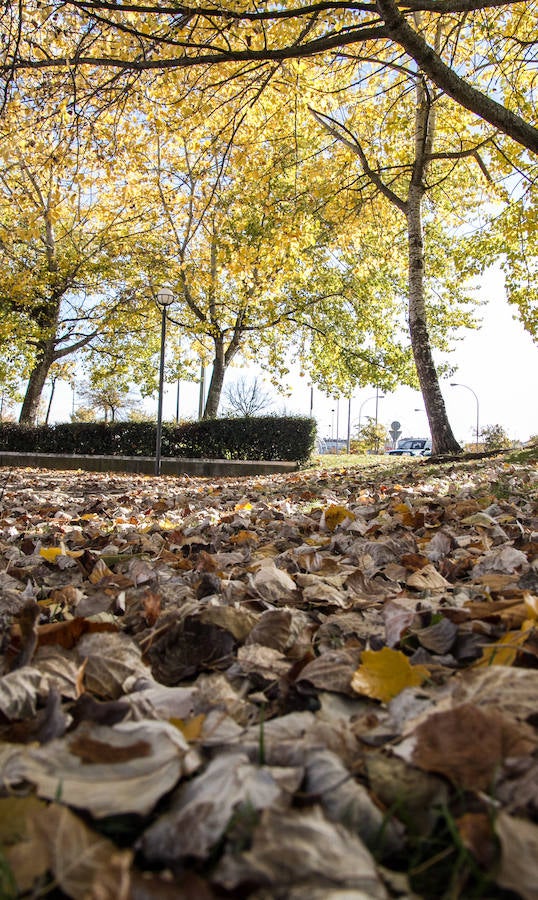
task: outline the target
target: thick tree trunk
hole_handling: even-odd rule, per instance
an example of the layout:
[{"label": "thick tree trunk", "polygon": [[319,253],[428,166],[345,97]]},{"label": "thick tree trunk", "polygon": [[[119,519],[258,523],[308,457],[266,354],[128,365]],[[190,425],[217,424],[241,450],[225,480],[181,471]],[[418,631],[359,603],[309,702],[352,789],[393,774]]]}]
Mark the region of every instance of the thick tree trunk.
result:
[{"label": "thick tree trunk", "polygon": [[215,418],[217,415],[221,397],[226,369],[227,368],[223,353],[216,352],[213,364],[213,369],[205,405],[203,416],[204,419]]},{"label": "thick tree trunk", "polygon": [[29,378],[26,391],[19,418],[19,424],[31,426],[36,424],[42,392],[51,366],[54,360],[54,350],[52,342],[47,342],[40,345],[37,360]]},{"label": "thick tree trunk", "polygon": [[408,306],[409,312],[409,329],[413,354],[432,437],[432,454],[449,454],[461,452],[461,448],[454,436],[448,419],[431,350],[424,297],[424,259],[421,209],[422,193],[421,187],[411,184],[407,201],[408,251],[408,268],[409,290]]},{"label": "thick tree trunk", "polygon": [[221,334],[218,338],[214,338],[215,352],[213,363],[213,370],[206,401],[203,416],[204,419],[215,418],[217,415],[222,393],[225,375],[229,366],[239,349],[241,342],[242,333],[241,316],[236,324],[233,336],[226,350],[224,350],[224,339]]}]

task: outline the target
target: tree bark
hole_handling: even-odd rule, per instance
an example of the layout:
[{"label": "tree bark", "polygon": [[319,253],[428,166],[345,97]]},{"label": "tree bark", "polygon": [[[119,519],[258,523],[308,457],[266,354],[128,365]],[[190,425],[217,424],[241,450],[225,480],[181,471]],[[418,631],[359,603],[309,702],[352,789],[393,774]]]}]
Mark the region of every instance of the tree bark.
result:
[{"label": "tree bark", "polygon": [[204,419],[216,418],[221,397],[226,369],[223,356],[218,357],[216,354],[213,363],[213,369],[205,405],[203,416]]},{"label": "tree bark", "polygon": [[427,321],[426,305],[424,298],[424,259],[421,206],[423,188],[412,184],[409,190],[406,213],[408,233],[408,270],[409,292],[408,300],[409,328],[412,349],[432,439],[432,454],[446,454],[461,453],[461,448],[454,436],[448,419],[431,350]]},{"label": "tree bark", "polygon": [[224,351],[224,338],[222,334],[217,338],[214,337],[215,352],[213,362],[213,369],[203,415],[203,419],[215,418],[218,413],[226,371],[239,349],[243,332],[241,315],[238,315],[233,335],[228,347]]},{"label": "tree bark", "polygon": [[432,82],[459,104],[533,152],[538,154],[538,129],[505,106],[471,85],[458,75],[456,71],[444,63],[440,56],[405,19],[394,0],[376,0],[377,7],[391,38],[405,50]]},{"label": "tree bark", "polygon": [[23,425],[33,426],[36,424],[42,392],[51,366],[54,360],[54,345],[53,341],[47,341],[39,345],[37,361],[30,374],[24,399],[19,418],[19,423]]}]

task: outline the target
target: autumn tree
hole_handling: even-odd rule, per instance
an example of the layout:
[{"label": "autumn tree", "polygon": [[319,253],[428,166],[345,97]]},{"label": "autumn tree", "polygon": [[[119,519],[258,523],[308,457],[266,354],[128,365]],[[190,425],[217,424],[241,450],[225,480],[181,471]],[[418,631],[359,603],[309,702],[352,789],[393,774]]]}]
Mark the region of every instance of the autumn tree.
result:
[{"label": "autumn tree", "polygon": [[[5,36],[1,69],[8,92],[13,85],[27,87],[23,80],[29,70],[44,79],[54,77],[58,88],[69,94],[74,111],[101,94],[103,104],[115,96],[121,98],[143,72],[165,74],[175,69],[209,71],[208,85],[236,77],[249,84],[270,76],[283,61],[348,53],[376,64],[378,53],[390,48],[401,66],[412,59],[436,87],[495,128],[534,153],[538,152],[538,130],[534,125],[528,71],[536,57],[538,26],[538,3],[534,0],[370,0],[363,2],[326,2],[292,6],[213,4],[203,7],[118,4],[103,0],[56,0],[45,7],[35,0],[6,4],[3,15]],[[440,27],[447,36],[441,47],[435,45],[434,37]],[[217,65],[221,67],[218,77],[211,76]],[[73,75],[78,87],[73,93]]]},{"label": "autumn tree", "polygon": [[[406,221],[406,239],[408,312],[407,318],[414,359],[431,431],[434,453],[454,453],[461,449],[453,434],[446,412],[433,353],[435,345],[434,332],[439,333],[440,315],[448,328],[471,323],[469,316],[458,302],[466,299],[460,288],[466,277],[481,270],[484,259],[472,252],[472,244],[461,236],[461,223],[467,221],[469,230],[474,224],[486,198],[497,201],[502,197],[495,189],[488,165],[494,171],[499,169],[496,149],[488,147],[495,134],[477,130],[475,122],[435,88],[422,72],[393,66],[390,58],[376,73],[342,63],[338,77],[329,82],[338,98],[336,114],[312,109],[316,120],[354,156],[365,181],[362,188],[363,200],[370,202],[372,194],[388,203]],[[459,278],[450,278],[450,259]],[[437,46],[444,36],[438,32]]]},{"label": "autumn tree", "polygon": [[3,116],[0,150],[4,165],[0,178],[0,256],[5,274],[0,289],[0,327],[25,358],[29,370],[28,383],[21,410],[20,422],[29,424],[35,421],[42,392],[52,364],[65,360],[89,345],[106,341],[107,336],[125,327],[129,312],[133,310],[133,293],[127,290],[124,273],[118,271],[118,260],[124,252],[129,236],[138,226],[143,210],[133,204],[128,183],[113,176],[111,159],[98,159],[103,151],[93,134],[70,126],[64,111],[46,99],[36,108],[28,108],[14,101]]},{"label": "autumn tree", "polygon": [[313,273],[328,269],[327,246],[334,238],[315,214],[301,178],[295,144],[289,142],[288,126],[256,121],[256,115],[233,130],[229,141],[193,140],[190,144],[156,122],[153,145],[147,142],[145,162],[148,190],[153,189],[160,215],[153,232],[155,259],[159,257],[158,244],[162,246],[160,265],[174,291],[176,302],[169,317],[182,335],[189,335],[193,352],[198,346],[201,363],[213,365],[204,412],[207,418],[217,414],[226,371],[240,352],[245,359],[253,356],[272,365],[290,341],[290,327],[306,308],[314,305],[326,289]]}]

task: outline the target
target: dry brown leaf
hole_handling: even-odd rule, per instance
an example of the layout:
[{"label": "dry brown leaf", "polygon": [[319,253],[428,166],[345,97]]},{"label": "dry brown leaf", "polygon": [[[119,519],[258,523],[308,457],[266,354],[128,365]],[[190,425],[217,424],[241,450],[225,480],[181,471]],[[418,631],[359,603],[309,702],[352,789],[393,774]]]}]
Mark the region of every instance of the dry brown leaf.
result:
[{"label": "dry brown leaf", "polygon": [[293,579],[283,570],[277,567],[271,558],[267,558],[260,566],[251,579],[251,583],[254,591],[264,599],[272,604],[284,605],[293,602],[297,595],[296,585]]},{"label": "dry brown leaf", "polygon": [[433,564],[428,565],[412,573],[407,579],[407,585],[417,590],[423,591],[428,590],[435,591],[444,590],[453,587],[437,570]]},{"label": "dry brown leaf", "polygon": [[237,641],[244,642],[259,618],[256,615],[243,607],[221,606],[210,605],[200,613],[200,621],[206,624],[212,624],[217,626],[230,632]]},{"label": "dry brown leaf", "polygon": [[469,850],[485,870],[490,869],[494,862],[497,851],[494,836],[491,817],[483,812],[469,812],[457,819],[456,823],[462,844]]},{"label": "dry brown leaf", "polygon": [[350,649],[348,650],[328,650],[318,656],[302,668],[297,680],[297,684],[308,683],[320,690],[337,692],[352,695],[351,680],[356,670],[360,654],[360,648]]},{"label": "dry brown leaf", "polygon": [[35,715],[39,696],[46,690],[42,673],[37,668],[30,666],[25,666],[3,676],[0,680],[0,710],[9,720],[27,718]]},{"label": "dry brown leaf", "polygon": [[87,634],[78,643],[77,650],[80,661],[86,661],[84,676],[85,689],[104,699],[118,699],[124,692],[124,685],[127,679],[134,676],[142,677],[150,675],[148,668],[142,661],[140,649],[131,638],[122,633],[102,634]]},{"label": "dry brown leaf", "polygon": [[133,853],[128,850],[121,851],[110,841],[92,831],[65,806],[52,804],[46,808],[37,811],[28,824],[29,839],[16,847],[7,855],[20,888],[23,881],[27,890],[29,879],[33,883],[35,877],[41,875],[48,869],[65,894],[75,900],[128,900],[130,880],[129,874]]},{"label": "dry brown leaf", "polygon": [[290,888],[295,885],[308,887],[310,897],[312,888],[324,889],[326,897],[337,887],[351,891],[361,891],[372,900],[384,900],[388,896],[379,876],[373,859],[361,840],[341,825],[327,821],[317,806],[309,810],[293,810],[284,812],[270,809],[265,811],[255,829],[251,848],[240,854],[227,854],[218,865],[214,879],[231,892],[241,884],[270,885],[275,889]]},{"label": "dry brown leaf", "polygon": [[[77,739],[98,742],[101,761],[109,748],[110,760],[96,763],[83,762],[69,750],[74,736],[64,739],[57,739],[38,749],[26,749],[8,760],[4,768],[3,776],[13,784],[25,780],[35,785],[38,796],[53,800],[60,796],[63,803],[87,810],[97,818],[128,813],[147,814],[161,797],[185,775],[191,774],[199,765],[198,756],[189,746],[179,731],[168,723],[148,720],[140,723],[122,722],[114,727],[102,726],[89,722],[82,723],[76,731]],[[119,755],[132,754],[134,758],[113,762]],[[140,755],[139,748],[150,745],[150,751]]]},{"label": "dry brown leaf", "polygon": [[500,812],[495,819],[495,831],[501,843],[501,857],[500,868],[495,877],[496,882],[506,889],[513,891],[524,900],[538,900],[538,827],[535,823],[511,816],[505,812]]},{"label": "dry brown leaf", "polygon": [[233,814],[238,817],[273,806],[287,806],[302,780],[304,772],[299,768],[272,768],[252,764],[243,753],[221,755],[212,760],[204,772],[183,786],[176,794],[170,811],[161,816],[145,832],[140,843],[146,858],[153,864],[170,865],[190,856],[204,859],[221,838]]},{"label": "dry brown leaf", "polygon": [[314,797],[319,798],[320,804],[328,818],[334,822],[339,822],[362,839],[368,848],[375,849],[383,831],[384,851],[395,852],[402,849],[402,829],[397,827],[395,822],[386,822],[384,812],[374,802],[367,789],[352,778],[351,774],[336,754],[328,750],[311,750],[307,755],[305,773],[305,790]]},{"label": "dry brown leaf", "polygon": [[493,666],[465,671],[459,675],[454,684],[453,697],[453,704],[471,703],[483,709],[493,709],[513,719],[524,721],[536,713],[536,698],[538,694],[538,670],[501,666]]},{"label": "dry brown leaf", "polygon": [[414,764],[427,771],[440,773],[456,785],[472,791],[490,789],[494,778],[505,760],[510,757],[524,756],[533,752],[537,745],[537,741],[531,729],[505,718],[499,712],[487,711],[467,704],[449,710],[432,714],[416,728],[412,738],[414,742],[411,759]]},{"label": "dry brown leaf", "polygon": [[105,578],[110,577],[114,577],[114,574],[102,559],[98,559],[89,575],[89,581],[93,584],[97,584]]}]

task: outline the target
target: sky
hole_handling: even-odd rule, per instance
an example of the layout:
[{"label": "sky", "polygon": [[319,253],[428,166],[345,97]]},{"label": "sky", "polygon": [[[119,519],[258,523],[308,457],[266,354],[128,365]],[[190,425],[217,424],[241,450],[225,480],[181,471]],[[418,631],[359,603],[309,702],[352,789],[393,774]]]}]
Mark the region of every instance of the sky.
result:
[{"label": "sky", "polygon": [[[502,274],[497,270],[491,270],[482,279],[478,295],[487,302],[478,310],[483,323],[476,331],[465,330],[463,339],[457,342],[448,360],[457,370],[454,375],[441,381],[448,417],[457,440],[461,443],[470,443],[475,439],[477,415],[480,429],[488,425],[501,424],[511,439],[524,441],[538,433],[538,347],[524,330],[505,298]],[[378,401],[378,421],[389,427],[394,420],[400,422],[403,437],[429,437],[429,430],[420,392],[403,387]],[[329,397],[315,387],[313,398],[313,415],[317,419],[319,438],[347,438],[348,416],[348,399]],[[278,396],[267,382],[263,388],[275,398],[270,411],[308,415],[310,411],[311,391],[307,379],[298,375],[291,381],[292,396]],[[351,436],[356,431],[360,417],[375,416],[375,388],[356,389],[351,400]],[[197,418],[200,387],[196,383],[180,382],[180,418]],[[58,385],[51,411],[50,421],[68,421],[72,408],[72,393],[66,385]],[[165,389],[163,412],[164,420],[176,417],[177,387],[169,384]],[[229,371],[227,383],[243,378],[263,377],[258,370],[234,368]],[[145,403],[147,412],[156,412],[156,398]],[[456,382],[465,387],[451,387],[449,382]]]}]

